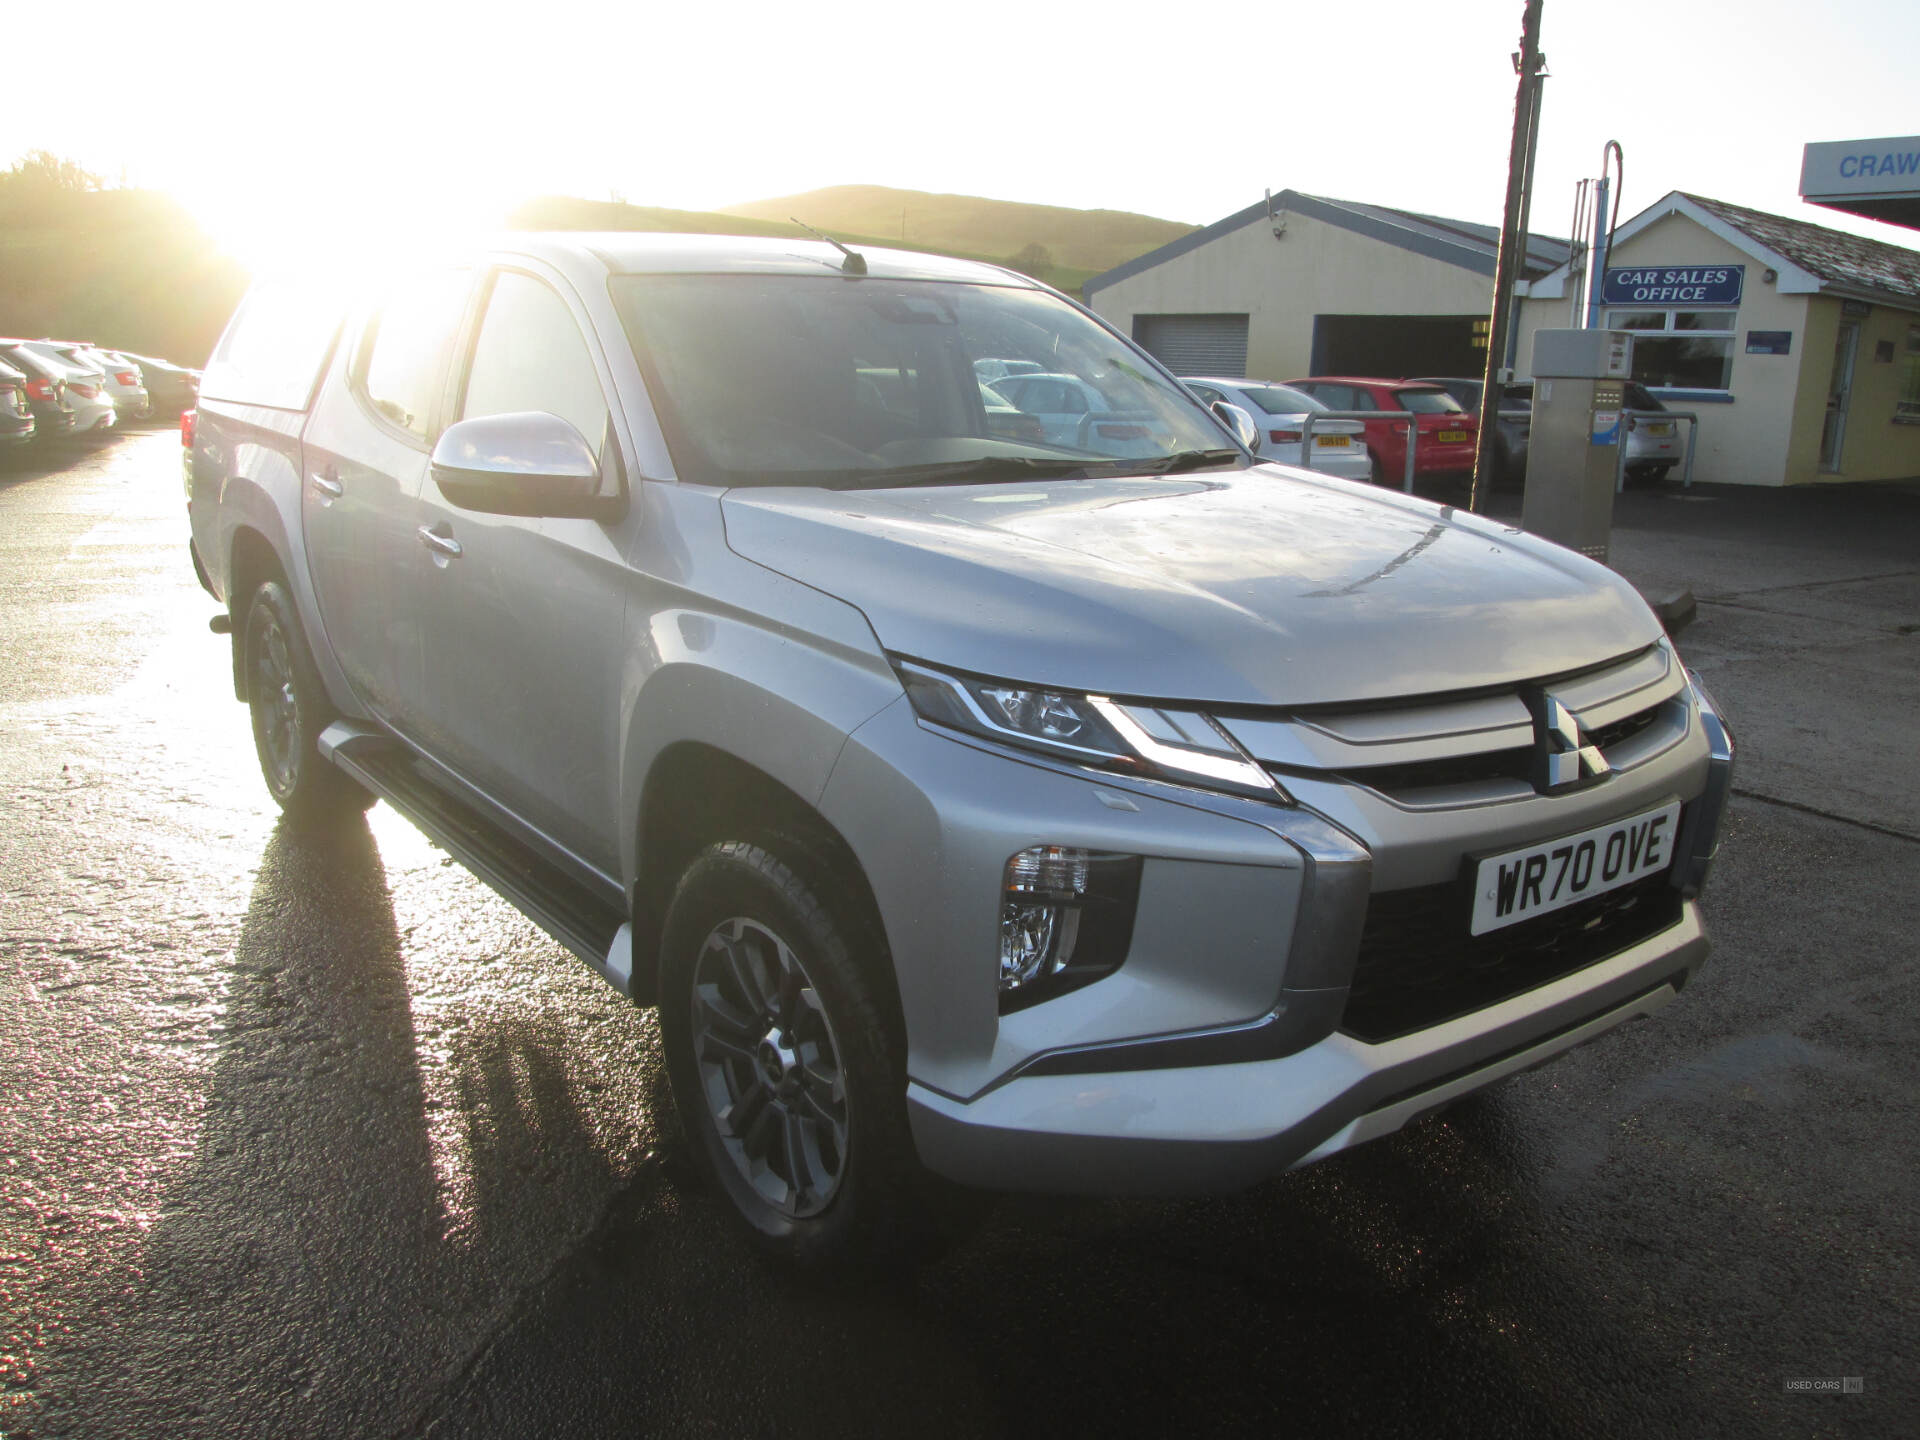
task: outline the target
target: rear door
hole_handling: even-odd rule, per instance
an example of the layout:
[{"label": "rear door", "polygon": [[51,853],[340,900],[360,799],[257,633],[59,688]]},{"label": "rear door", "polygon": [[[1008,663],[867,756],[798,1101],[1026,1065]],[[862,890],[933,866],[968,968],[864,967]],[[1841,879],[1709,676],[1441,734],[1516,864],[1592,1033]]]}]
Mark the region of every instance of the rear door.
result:
[{"label": "rear door", "polygon": [[324,636],[359,700],[371,713],[405,733],[416,734],[420,724],[421,660],[419,618],[413,611],[411,574],[426,564],[414,534],[421,522],[420,491],[426,477],[429,448],[444,408],[453,340],[470,296],[474,273],[464,268],[443,268],[399,279],[369,309],[350,349],[336,361],[316,403],[303,443],[302,526]]},{"label": "rear door", "polygon": [[[422,494],[416,610],[422,627],[426,739],[430,749],[478,789],[581,860],[608,875],[618,870],[618,714],[624,650],[627,533],[633,522],[485,514],[458,508],[428,479]],[[607,467],[623,465],[610,421],[610,377],[583,307],[559,278],[529,268],[495,269],[454,392],[452,419],[532,411],[554,413],[574,424]]]},{"label": "rear door", "polygon": [[[1375,478],[1398,484],[1403,474],[1407,434],[1404,422],[1397,418],[1391,420],[1384,418],[1363,420],[1365,440],[1375,458]],[[1313,393],[1332,409],[1373,413],[1383,410],[1372,391],[1363,385],[1317,387]]]}]

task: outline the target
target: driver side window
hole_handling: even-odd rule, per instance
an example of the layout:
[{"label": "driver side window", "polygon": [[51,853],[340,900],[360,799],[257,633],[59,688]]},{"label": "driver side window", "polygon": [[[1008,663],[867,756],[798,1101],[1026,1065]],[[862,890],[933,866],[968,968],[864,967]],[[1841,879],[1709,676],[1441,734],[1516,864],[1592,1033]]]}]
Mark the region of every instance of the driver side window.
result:
[{"label": "driver side window", "polygon": [[462,419],[528,411],[545,411],[572,422],[597,457],[601,456],[609,411],[589,349],[566,303],[547,285],[521,272],[503,271],[496,275],[474,350],[460,413]]}]

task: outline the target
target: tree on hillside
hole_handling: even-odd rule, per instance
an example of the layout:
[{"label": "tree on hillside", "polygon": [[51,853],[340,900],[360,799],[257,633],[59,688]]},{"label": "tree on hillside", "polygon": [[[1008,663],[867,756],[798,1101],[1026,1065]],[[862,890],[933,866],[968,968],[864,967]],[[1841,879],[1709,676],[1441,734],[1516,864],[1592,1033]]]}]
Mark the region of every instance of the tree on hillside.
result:
[{"label": "tree on hillside", "polygon": [[1054,268],[1052,255],[1049,249],[1038,242],[1031,242],[1005,262],[1013,269],[1037,279],[1044,279]]},{"label": "tree on hillside", "polygon": [[42,149],[29,152],[4,173],[0,173],[0,183],[8,187],[44,191],[84,192],[103,189],[103,180],[74,161]]}]

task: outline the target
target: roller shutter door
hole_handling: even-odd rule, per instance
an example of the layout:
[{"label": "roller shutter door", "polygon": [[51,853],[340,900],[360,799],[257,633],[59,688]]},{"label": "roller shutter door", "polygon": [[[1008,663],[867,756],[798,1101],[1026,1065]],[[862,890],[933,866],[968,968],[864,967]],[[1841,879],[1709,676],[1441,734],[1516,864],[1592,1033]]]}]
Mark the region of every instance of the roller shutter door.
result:
[{"label": "roller shutter door", "polygon": [[1246,375],[1249,317],[1245,314],[1217,314],[1209,315],[1136,315],[1133,338],[1176,374],[1233,378]]}]

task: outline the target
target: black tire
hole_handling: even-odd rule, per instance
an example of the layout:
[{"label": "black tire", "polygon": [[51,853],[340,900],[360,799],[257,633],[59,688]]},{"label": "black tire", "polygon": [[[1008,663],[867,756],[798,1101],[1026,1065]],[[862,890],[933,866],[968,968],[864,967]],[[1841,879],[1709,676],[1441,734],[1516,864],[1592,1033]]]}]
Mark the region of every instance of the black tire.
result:
[{"label": "black tire", "polygon": [[688,1148],[758,1251],[799,1268],[817,1268],[925,1258],[953,1237],[953,1196],[920,1167],[907,1120],[904,1046],[880,975],[888,957],[826,886],[805,879],[787,858],[761,846],[735,841],[710,846],[684,871],[664,923],[658,1011],[668,1076]]},{"label": "black tire", "polygon": [[364,812],[377,798],[343,772],[323,759],[316,748],[317,737],[335,717],[306,643],[295,606],[280,580],[262,582],[246,608],[243,660],[256,751],[269,792],[289,819],[320,820]]},{"label": "black tire", "polygon": [[1672,462],[1642,462],[1629,465],[1625,468],[1624,478],[1627,486],[1640,487],[1658,485],[1672,467]]}]

